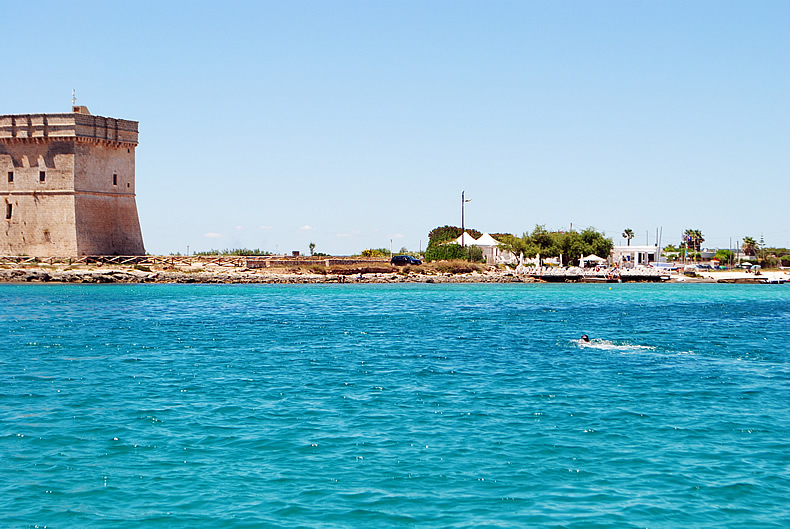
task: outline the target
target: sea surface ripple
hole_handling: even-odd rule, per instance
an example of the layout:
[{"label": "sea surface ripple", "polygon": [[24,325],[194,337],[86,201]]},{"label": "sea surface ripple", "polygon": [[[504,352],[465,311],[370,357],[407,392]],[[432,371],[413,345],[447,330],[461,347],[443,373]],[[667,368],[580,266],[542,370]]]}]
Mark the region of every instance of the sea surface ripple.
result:
[{"label": "sea surface ripple", "polygon": [[[11,528],[139,528],[532,527],[573,528],[790,528],[790,287],[766,285],[442,285],[0,285],[0,526]],[[589,346],[576,342],[582,333],[594,339]]]}]

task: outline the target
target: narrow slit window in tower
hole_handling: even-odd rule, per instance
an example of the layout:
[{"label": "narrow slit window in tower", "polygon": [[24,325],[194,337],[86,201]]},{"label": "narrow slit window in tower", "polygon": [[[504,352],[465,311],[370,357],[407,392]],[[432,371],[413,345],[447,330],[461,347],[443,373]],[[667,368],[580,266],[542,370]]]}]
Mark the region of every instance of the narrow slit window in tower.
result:
[{"label": "narrow slit window in tower", "polygon": [[12,217],[13,205],[9,203],[7,203],[6,206],[6,219],[11,219]]},{"label": "narrow slit window in tower", "polygon": [[45,182],[46,174],[46,172],[44,171],[40,171],[39,174],[39,178],[40,182]]},{"label": "narrow slit window in tower", "polygon": [[13,171],[9,171],[8,174],[8,182],[10,183],[14,182],[14,173]]}]

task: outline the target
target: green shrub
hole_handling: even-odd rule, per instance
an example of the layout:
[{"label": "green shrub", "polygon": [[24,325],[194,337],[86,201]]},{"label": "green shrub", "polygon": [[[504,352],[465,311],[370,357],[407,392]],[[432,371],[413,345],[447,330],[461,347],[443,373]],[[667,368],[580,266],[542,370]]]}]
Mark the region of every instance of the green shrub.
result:
[{"label": "green shrub", "polygon": [[382,248],[376,249],[366,249],[361,252],[361,256],[371,258],[382,257],[389,257],[390,253],[388,249]]},{"label": "green shrub", "polygon": [[447,261],[439,261],[431,264],[431,268],[435,269],[438,273],[448,273],[452,274],[469,273],[475,271],[480,271],[484,268],[480,265],[475,263],[471,263],[465,260],[451,260]]},{"label": "green shrub", "polygon": [[734,252],[726,249],[720,249],[715,253],[714,259],[718,259],[721,264],[727,264],[734,260]]},{"label": "green shrub", "polygon": [[425,261],[432,261],[459,260],[465,260],[473,262],[483,262],[483,253],[481,248],[474,246],[463,247],[454,243],[448,244],[432,245],[425,251]]},{"label": "green shrub", "polygon": [[[192,253],[195,256],[217,256],[221,255],[226,256],[261,256],[272,255],[271,252],[260,250],[262,249],[255,249],[240,248],[236,249],[230,249],[218,250],[214,249],[206,251]],[[173,255],[181,255],[179,254],[170,254]]]},{"label": "green shrub", "polygon": [[469,262],[473,262],[480,263],[484,262],[483,253],[482,249],[476,246],[471,246],[466,248]]},{"label": "green shrub", "polygon": [[438,244],[429,246],[425,253],[425,260],[429,261],[452,260],[467,259],[468,255],[464,247],[454,243],[448,244]]}]

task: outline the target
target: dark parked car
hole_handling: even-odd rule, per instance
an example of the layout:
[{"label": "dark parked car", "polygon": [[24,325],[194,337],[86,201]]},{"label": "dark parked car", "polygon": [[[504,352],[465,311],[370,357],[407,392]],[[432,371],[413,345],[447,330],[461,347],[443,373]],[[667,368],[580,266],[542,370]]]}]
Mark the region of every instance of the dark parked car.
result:
[{"label": "dark parked car", "polygon": [[414,257],[407,255],[396,255],[391,258],[391,265],[399,266],[412,265],[421,265],[422,261]]}]

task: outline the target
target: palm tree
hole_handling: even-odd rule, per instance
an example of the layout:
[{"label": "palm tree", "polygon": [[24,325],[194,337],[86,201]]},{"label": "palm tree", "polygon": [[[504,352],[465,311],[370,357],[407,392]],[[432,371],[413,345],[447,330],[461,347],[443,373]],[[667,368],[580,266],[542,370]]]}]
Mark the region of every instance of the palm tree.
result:
[{"label": "palm tree", "polygon": [[627,246],[630,246],[630,240],[634,238],[634,233],[632,229],[628,228],[627,227],[622,234],[622,238],[623,237],[627,239]]},{"label": "palm tree", "polygon": [[693,230],[693,236],[694,244],[696,251],[700,251],[701,249],[701,245],[705,240],[701,230]]},{"label": "palm tree", "polygon": [[686,229],[683,234],[683,238],[688,247],[696,251],[700,251],[701,245],[705,240],[701,231],[694,229]]},{"label": "palm tree", "polygon": [[742,247],[742,249],[746,255],[751,256],[755,256],[756,252],[757,244],[755,239],[750,237],[744,237]]},{"label": "palm tree", "polygon": [[683,249],[684,263],[689,251],[692,247],[692,243],[693,237],[692,238],[693,230],[691,229],[686,229],[683,234],[681,245]]}]

